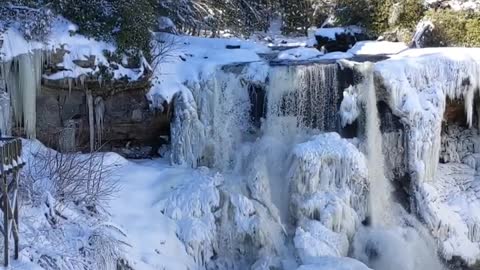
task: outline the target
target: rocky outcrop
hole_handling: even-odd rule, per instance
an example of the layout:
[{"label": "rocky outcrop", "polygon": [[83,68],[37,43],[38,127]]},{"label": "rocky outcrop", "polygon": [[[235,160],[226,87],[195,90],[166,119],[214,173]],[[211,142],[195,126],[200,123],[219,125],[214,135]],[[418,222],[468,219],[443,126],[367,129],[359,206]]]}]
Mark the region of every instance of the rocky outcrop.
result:
[{"label": "rocky outcrop", "polygon": [[[96,148],[103,150],[118,150],[125,147],[130,148],[141,146],[148,146],[150,151],[141,150],[143,154],[139,156],[135,151],[119,151],[133,155],[128,157],[141,157],[156,152],[161,141],[160,136],[169,136],[169,108],[162,113],[150,110],[149,103],[145,96],[145,92],[149,84],[148,79],[132,83],[113,82],[112,84],[102,86],[92,81],[86,81],[84,87],[95,89],[91,91],[96,108],[102,105],[102,110],[96,110],[96,123],[101,120],[101,124],[96,125]],[[90,129],[86,96],[86,90],[81,90],[81,85],[73,86],[70,92],[67,83],[56,81],[44,81],[41,93],[37,98],[37,131],[38,139],[50,146],[65,151],[72,151],[87,150],[89,145]]]},{"label": "rocky outcrop", "polygon": [[340,51],[345,52],[351,48],[357,41],[362,41],[370,39],[367,35],[362,33],[345,32],[336,34],[335,33],[335,38],[330,37],[326,36],[318,35],[315,36],[317,43],[317,48],[320,50],[324,49],[328,52]]}]

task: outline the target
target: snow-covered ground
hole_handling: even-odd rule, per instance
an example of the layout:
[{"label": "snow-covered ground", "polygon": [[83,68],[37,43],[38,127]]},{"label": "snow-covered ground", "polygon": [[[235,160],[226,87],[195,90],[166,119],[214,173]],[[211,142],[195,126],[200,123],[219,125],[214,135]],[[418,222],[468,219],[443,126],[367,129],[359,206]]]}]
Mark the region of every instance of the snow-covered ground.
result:
[{"label": "snow-covered ground", "polygon": [[126,241],[129,245],[126,251],[131,266],[135,269],[163,269],[180,270],[195,269],[195,263],[192,257],[187,254],[185,247],[177,236],[177,224],[162,213],[161,203],[180,185],[197,180],[193,170],[178,168],[173,168],[164,160],[156,160],[154,161],[130,162],[117,172],[120,177],[120,192],[109,204],[108,210],[111,215],[112,222],[119,225],[127,236]]}]

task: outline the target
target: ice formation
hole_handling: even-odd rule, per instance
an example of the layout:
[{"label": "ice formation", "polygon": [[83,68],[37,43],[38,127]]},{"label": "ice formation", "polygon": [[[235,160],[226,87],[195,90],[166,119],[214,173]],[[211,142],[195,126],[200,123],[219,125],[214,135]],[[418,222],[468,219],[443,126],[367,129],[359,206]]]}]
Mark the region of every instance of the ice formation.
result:
[{"label": "ice formation", "polygon": [[340,112],[341,120],[342,127],[352,124],[360,115],[359,100],[358,101],[359,95],[358,91],[354,86],[350,86],[344,90],[343,94],[343,98],[341,102],[340,108]]},{"label": "ice formation", "polygon": [[96,147],[101,147],[102,143],[102,138],[104,126],[105,106],[105,104],[103,98],[99,96],[97,96],[94,101],[95,111],[95,127],[97,144]]},{"label": "ice formation", "polygon": [[252,70],[267,68],[262,64],[252,63],[230,70],[218,68],[211,74],[207,73],[203,79],[197,82],[187,82],[182,91],[175,95],[174,104],[174,117],[172,128],[172,156],[174,162],[180,164],[186,164],[191,166],[206,165],[222,169],[232,168],[232,163],[237,149],[252,126],[249,115],[251,105],[249,93],[251,78],[259,74],[251,74]]},{"label": "ice formation", "polygon": [[310,141],[297,145],[293,151],[293,162],[289,173],[291,194],[291,212],[295,219],[301,223],[302,219],[318,220],[329,230],[342,234],[351,238],[360,224],[366,218],[368,207],[368,196],[369,190],[368,175],[365,157],[360,153],[356,147],[335,133],[326,133],[313,137]]},{"label": "ice formation", "polygon": [[2,136],[9,135],[11,135],[11,112],[10,99],[9,94],[0,90],[0,129]]},{"label": "ice formation", "polygon": [[284,125],[285,132],[300,132],[309,128],[317,129],[323,131],[334,131],[338,130],[339,122],[337,114],[340,101],[340,93],[338,89],[338,66],[335,64],[312,64],[308,65],[278,66],[271,68],[269,76],[269,84],[267,90],[267,129],[270,129],[269,125]]},{"label": "ice formation", "polygon": [[[441,124],[445,107],[447,96],[452,99],[463,98],[465,102],[465,109],[467,116],[467,122],[471,127],[473,119],[473,99],[479,85],[478,76],[479,72],[477,60],[462,52],[458,49],[452,49],[449,54],[443,54],[433,49],[419,49],[410,51],[388,60],[376,64],[376,73],[382,80],[388,92],[390,106],[395,114],[403,119],[410,137],[408,141],[409,147],[409,166],[416,171],[415,180],[419,182],[428,182],[433,180],[439,157]],[[413,58],[405,59],[410,56],[418,56]]]},{"label": "ice formation", "polygon": [[36,134],[36,98],[40,88],[43,60],[43,52],[40,50],[35,50],[30,53],[22,54],[17,56],[9,61],[3,62],[0,69],[0,72],[4,79],[7,92],[10,94],[10,99],[12,104],[15,123],[18,126],[23,125],[26,134],[28,138],[35,138]]},{"label": "ice formation", "polygon": [[[478,49],[463,49],[451,48],[447,50],[435,49],[421,49],[408,51],[390,59],[377,63],[375,71],[387,93],[389,105],[392,109],[394,114],[401,118],[405,132],[407,168],[410,172],[411,182],[411,194],[413,194],[414,210],[419,214],[440,244],[443,257],[449,259],[455,256],[472,266],[478,259],[479,243],[477,239],[477,230],[470,220],[475,217],[474,211],[467,215],[461,215],[456,212],[468,211],[468,206],[456,203],[466,199],[471,206],[478,200],[476,196],[467,192],[455,193],[455,187],[467,186],[466,190],[475,189],[470,183],[473,174],[464,165],[455,165],[464,158],[467,164],[476,165],[474,144],[464,140],[454,143],[455,137],[448,136],[442,139],[442,124],[447,98],[464,100],[467,123],[471,127],[474,119],[474,100],[479,88],[479,68]],[[445,165],[438,165],[441,158],[445,162],[452,162]],[[452,198],[461,194],[456,200]],[[465,156],[470,152],[471,156]]]},{"label": "ice formation", "polygon": [[214,254],[217,250],[215,217],[214,213],[220,205],[220,194],[217,188],[223,182],[223,178],[219,175],[210,176],[208,170],[200,170],[195,177],[195,181],[189,182],[179,187],[167,197],[163,205],[163,213],[167,216],[177,221],[177,234],[181,240],[185,243],[187,253],[192,256],[199,267],[205,267],[210,261]]}]

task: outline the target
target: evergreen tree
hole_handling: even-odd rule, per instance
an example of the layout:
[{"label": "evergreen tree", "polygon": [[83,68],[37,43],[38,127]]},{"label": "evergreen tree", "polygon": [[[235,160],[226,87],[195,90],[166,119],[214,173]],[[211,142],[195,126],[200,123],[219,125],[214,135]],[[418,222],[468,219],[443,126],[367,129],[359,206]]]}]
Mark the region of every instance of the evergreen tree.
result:
[{"label": "evergreen tree", "polygon": [[283,27],[283,31],[288,34],[301,32],[306,34],[306,31],[310,25],[309,18],[313,12],[312,3],[308,0],[281,0],[281,5],[283,13],[283,20],[284,24]]}]

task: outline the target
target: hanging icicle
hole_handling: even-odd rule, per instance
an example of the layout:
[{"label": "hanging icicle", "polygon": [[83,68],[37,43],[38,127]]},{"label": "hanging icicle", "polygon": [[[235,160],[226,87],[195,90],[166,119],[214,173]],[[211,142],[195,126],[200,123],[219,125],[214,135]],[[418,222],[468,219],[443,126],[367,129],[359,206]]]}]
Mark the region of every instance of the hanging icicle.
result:
[{"label": "hanging icicle", "polygon": [[37,89],[41,87],[37,85],[38,81],[36,77],[35,78],[36,72],[34,66],[33,55],[29,54],[23,54],[18,57],[18,86],[19,84],[18,92],[20,93],[23,113],[23,125],[27,138],[36,138],[36,103]]},{"label": "hanging icicle", "polygon": [[92,92],[90,90],[86,90],[86,98],[88,111],[89,121],[90,144],[90,151],[94,153],[95,147],[95,133],[94,124],[95,126],[94,119],[94,108]]},{"label": "hanging icicle", "polygon": [[102,139],[104,124],[105,104],[103,98],[99,96],[95,98],[95,103],[94,101],[95,107],[95,124],[97,140],[97,146],[100,147],[102,143]]},{"label": "hanging icicle", "polygon": [[18,56],[9,61],[3,62],[1,65],[1,73],[3,77],[5,89],[9,94],[16,126],[23,126],[25,134],[27,138],[36,138],[36,99],[41,87],[41,80],[43,64],[43,52],[40,50],[34,50],[32,53],[24,54]]},{"label": "hanging icicle", "polygon": [[0,127],[1,135],[11,136],[11,113],[10,98],[8,94],[1,89],[0,90]]}]

